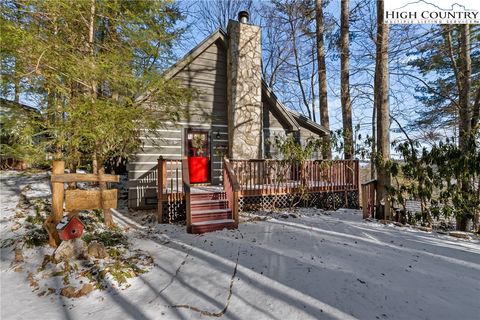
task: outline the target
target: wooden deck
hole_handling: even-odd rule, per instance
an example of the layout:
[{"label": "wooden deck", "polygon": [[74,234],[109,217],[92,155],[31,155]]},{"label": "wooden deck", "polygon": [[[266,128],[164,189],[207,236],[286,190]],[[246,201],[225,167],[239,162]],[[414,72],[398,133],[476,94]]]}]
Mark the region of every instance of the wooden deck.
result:
[{"label": "wooden deck", "polygon": [[[163,222],[183,220],[187,221],[187,229],[193,233],[196,225],[197,231],[218,229],[224,227],[231,228],[238,224],[238,211],[246,210],[279,208],[290,206],[294,203],[301,205],[329,208],[350,207],[359,207],[359,162],[355,160],[340,160],[332,161],[314,160],[299,164],[291,161],[277,160],[232,160],[224,159],[222,168],[223,172],[223,185],[218,186],[204,185],[190,185],[188,174],[188,164],[186,160],[172,160],[160,158],[158,164],[158,219]],[[209,224],[205,219],[194,221],[197,217],[192,212],[198,209],[198,205],[203,206],[201,214],[212,219]],[[203,196],[208,198],[209,203],[199,200]],[[218,211],[216,206],[225,206],[219,209],[226,209]],[[196,202],[192,204],[192,196]],[[193,222],[194,228],[190,228]]]}]

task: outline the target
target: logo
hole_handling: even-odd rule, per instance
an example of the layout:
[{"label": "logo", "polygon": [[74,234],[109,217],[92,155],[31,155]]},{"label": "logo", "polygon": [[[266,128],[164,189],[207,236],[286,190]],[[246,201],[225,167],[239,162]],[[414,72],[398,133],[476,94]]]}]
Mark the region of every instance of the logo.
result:
[{"label": "logo", "polygon": [[404,0],[388,1],[384,0],[384,22],[387,24],[480,24],[480,0],[473,0]]}]

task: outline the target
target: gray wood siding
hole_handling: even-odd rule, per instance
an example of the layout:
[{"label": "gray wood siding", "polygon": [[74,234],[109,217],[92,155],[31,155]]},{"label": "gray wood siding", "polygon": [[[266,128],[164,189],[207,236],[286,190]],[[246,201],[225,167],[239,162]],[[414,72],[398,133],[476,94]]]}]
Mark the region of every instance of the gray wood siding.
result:
[{"label": "gray wood siding", "polygon": [[[167,159],[181,159],[185,151],[185,129],[189,128],[209,131],[210,137],[211,157],[210,162],[211,184],[222,184],[222,165],[224,148],[228,147],[228,138],[227,127],[228,123],[227,112],[227,101],[226,50],[219,41],[210,46],[173,78],[180,80],[182,85],[189,88],[195,89],[197,93],[189,104],[185,106],[185,115],[178,123],[169,125],[165,128],[159,129],[154,137],[145,135],[142,139],[143,148],[132,155],[127,166],[129,183],[129,207],[136,208],[152,208],[156,206],[157,159],[161,155]],[[167,174],[168,183],[176,178],[177,173],[181,177],[181,167],[179,171],[169,170]],[[218,133],[221,138],[216,138]]]},{"label": "gray wood siding", "polygon": [[193,99],[186,107],[187,116],[185,120],[204,123],[226,125],[228,124],[227,111],[227,97],[226,52],[221,43],[217,42],[210,46],[187,66],[176,75],[174,79],[181,79],[184,86],[197,90],[197,94]]},{"label": "gray wood siding", "polygon": [[[313,132],[307,128],[300,126],[299,135],[300,144],[305,145],[308,139],[310,138],[319,139],[320,137],[319,135]],[[312,155],[312,159],[322,159],[321,152],[319,151],[317,151]]]},{"label": "gray wood siding", "polygon": [[275,148],[274,143],[275,136],[286,137],[287,131],[287,126],[283,124],[280,117],[274,112],[272,108],[267,101],[263,101],[263,124],[264,146],[264,154],[265,158],[277,158],[281,157],[277,149]]}]

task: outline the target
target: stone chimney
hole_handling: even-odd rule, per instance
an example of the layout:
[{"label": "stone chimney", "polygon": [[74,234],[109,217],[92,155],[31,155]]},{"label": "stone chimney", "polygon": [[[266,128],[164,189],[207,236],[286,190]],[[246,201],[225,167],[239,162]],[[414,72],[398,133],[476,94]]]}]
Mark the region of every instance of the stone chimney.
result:
[{"label": "stone chimney", "polygon": [[228,122],[229,128],[229,157],[235,159],[257,159],[262,157],[262,103],[261,96],[262,81],[261,58],[261,30],[259,26],[249,24],[249,17],[247,12],[243,11],[238,14],[238,21],[230,20],[228,24],[227,79]]}]

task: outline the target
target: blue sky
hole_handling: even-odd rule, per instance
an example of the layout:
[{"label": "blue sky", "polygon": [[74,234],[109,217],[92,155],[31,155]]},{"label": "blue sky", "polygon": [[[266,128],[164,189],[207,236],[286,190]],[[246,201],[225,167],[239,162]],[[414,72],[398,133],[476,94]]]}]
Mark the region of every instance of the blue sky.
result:
[{"label": "blue sky", "polygon": [[[342,121],[339,94],[340,96],[340,60],[332,58],[336,52],[327,52],[328,97],[330,118],[331,130],[341,129],[342,125]],[[390,100],[392,116],[395,116],[402,126],[406,124],[415,117],[415,109],[418,103],[413,96],[414,92],[413,88],[407,90],[402,86],[397,85],[400,79],[395,76],[391,76],[391,89],[392,95]],[[183,9],[187,9],[186,20],[183,24],[190,24],[193,26],[186,35],[184,41],[178,42],[175,52],[178,57],[182,56],[205,38],[205,34],[198,31],[195,27],[198,22],[193,14],[194,6],[197,1],[185,0],[180,3]],[[363,137],[371,133],[371,119],[373,102],[370,100],[374,97],[371,96],[366,99],[357,99],[353,98],[352,102],[353,106],[354,126],[359,125],[361,129],[360,132]],[[340,11],[340,0],[332,0],[325,11],[326,15],[339,19]],[[398,132],[398,127],[396,123],[392,122],[391,129],[391,141],[398,138],[402,139],[403,135]],[[21,98],[23,103],[30,105],[35,106],[34,97],[29,97],[23,94]],[[366,73],[359,76],[352,75],[351,79],[351,83],[363,81]],[[353,40],[351,43],[351,52],[361,52],[364,48],[358,47]],[[363,43],[369,49],[374,50],[374,43]],[[351,0],[351,7],[352,9],[359,1]],[[373,62],[367,66],[373,73],[374,66]],[[419,27],[418,32],[422,32],[422,29],[426,29],[430,26]],[[352,55],[351,66],[357,63]],[[416,70],[409,70],[413,73],[420,76]],[[408,0],[397,1],[404,3],[408,3]],[[276,94],[281,98],[281,91]],[[448,0],[445,0],[444,3],[452,3]],[[262,1],[255,1],[256,5]],[[395,29],[394,25],[391,29]],[[456,1],[459,3],[463,1]]]},{"label": "blue sky", "polygon": [[[340,97],[340,60],[335,58],[336,52],[329,51],[327,55],[328,100],[331,130],[342,129],[342,121]],[[392,113],[403,127],[415,116],[414,109],[418,103],[413,96],[413,91],[408,91],[398,85],[398,81],[392,75],[391,80],[391,90],[393,94],[390,101]],[[373,102],[373,95],[365,99],[352,99],[353,109],[354,127],[359,124],[361,136],[371,135],[371,121]],[[203,40],[205,36],[203,33],[195,32],[197,21],[192,21],[195,17],[187,15],[187,23],[194,22],[189,38],[187,46],[183,43],[177,50],[178,55],[181,56],[187,52],[197,43]],[[338,20],[340,13],[340,1],[334,1],[332,0],[326,9],[325,14]],[[391,140],[404,138],[403,134],[399,133],[398,127],[396,123],[392,121],[391,130]],[[351,75],[351,83],[364,81],[366,76],[365,73],[359,76]],[[361,52],[362,48],[356,46],[352,40],[351,45],[351,51]],[[195,3],[191,1],[184,1],[181,3],[187,7]],[[374,66],[374,62],[367,66],[371,71],[370,75],[373,75]],[[375,50],[373,42],[364,45],[369,46],[373,51]],[[351,9],[359,2],[351,0]],[[357,63],[352,56],[351,67]],[[275,92],[282,99],[282,92]],[[414,69],[409,72],[416,72]],[[354,92],[351,93],[353,98]],[[253,17],[255,21],[255,13]]]}]

